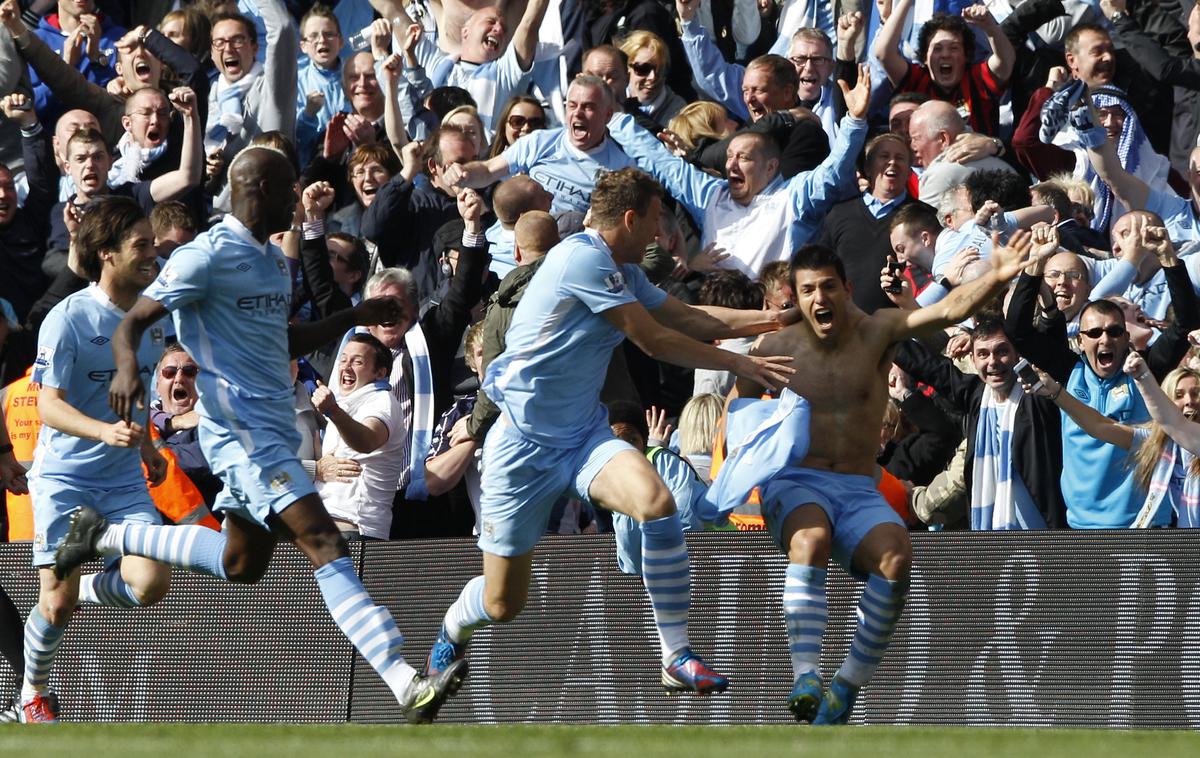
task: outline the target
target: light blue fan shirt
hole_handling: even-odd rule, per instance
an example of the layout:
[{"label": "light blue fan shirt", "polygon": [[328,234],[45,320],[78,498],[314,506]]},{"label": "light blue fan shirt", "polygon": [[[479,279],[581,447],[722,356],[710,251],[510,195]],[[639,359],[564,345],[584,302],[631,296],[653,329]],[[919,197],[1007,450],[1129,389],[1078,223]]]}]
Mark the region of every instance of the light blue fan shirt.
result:
[{"label": "light blue fan shirt", "polygon": [[569,211],[587,212],[597,173],[609,171],[637,165],[615,142],[608,138],[595,148],[585,152],[570,144],[565,128],[535,130],[518,139],[503,153],[511,174],[526,173],[554,196],[550,213],[555,215]]}]

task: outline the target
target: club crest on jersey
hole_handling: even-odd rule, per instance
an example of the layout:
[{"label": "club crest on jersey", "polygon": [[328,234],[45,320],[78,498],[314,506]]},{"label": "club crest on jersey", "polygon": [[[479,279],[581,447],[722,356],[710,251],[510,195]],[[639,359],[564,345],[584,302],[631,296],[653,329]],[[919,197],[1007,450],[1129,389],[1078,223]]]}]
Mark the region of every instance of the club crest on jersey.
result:
[{"label": "club crest on jersey", "polygon": [[604,279],[604,284],[606,289],[609,293],[616,294],[622,292],[625,287],[623,276],[619,270],[608,275]]},{"label": "club crest on jersey", "polygon": [[291,476],[286,472],[282,472],[271,478],[269,483],[271,488],[277,492],[284,492],[291,482]]},{"label": "club crest on jersey", "polygon": [[286,264],[284,260],[280,258],[276,258],[275,262],[280,273],[282,275],[289,278],[289,273]]},{"label": "club crest on jersey", "polygon": [[165,330],[159,326],[149,328],[149,336],[152,344],[157,345],[161,345],[165,344]]}]

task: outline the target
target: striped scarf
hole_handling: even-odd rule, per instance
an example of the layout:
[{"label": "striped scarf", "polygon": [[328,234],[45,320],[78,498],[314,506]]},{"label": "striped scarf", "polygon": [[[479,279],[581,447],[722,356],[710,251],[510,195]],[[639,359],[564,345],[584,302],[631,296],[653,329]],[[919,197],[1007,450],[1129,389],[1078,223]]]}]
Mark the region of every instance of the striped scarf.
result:
[{"label": "striped scarf", "polygon": [[1168,440],[1161,453],[1152,475],[1145,502],[1130,528],[1148,528],[1152,525],[1166,495],[1170,490],[1178,455],[1180,464],[1186,472],[1182,492],[1176,492],[1176,504],[1177,526],[1183,528],[1195,528],[1200,526],[1200,478],[1193,475],[1190,470],[1195,456],[1180,447],[1173,440]]},{"label": "striped scarf", "polygon": [[[1090,94],[1096,108],[1120,107],[1126,116],[1118,143],[1115,147],[1119,161],[1126,170],[1152,187],[1165,187],[1169,170],[1169,160],[1155,152],[1147,139],[1138,117],[1119,88],[1106,86]],[[1096,196],[1093,211],[1092,228],[1099,231],[1107,231],[1111,223],[1128,210],[1115,197],[1108,185],[1102,181],[1091,165],[1091,161],[1074,128],[1066,128],[1054,136],[1053,143],[1076,154],[1075,176],[1088,181]]]},{"label": "striped scarf", "polygon": [[[399,452],[404,465],[398,487],[407,499],[425,500],[429,497],[425,482],[425,459],[430,448],[435,421],[434,410],[433,377],[426,339],[418,321],[405,335],[403,348],[395,356],[389,381],[392,391],[400,404],[402,417],[409,426],[408,443]],[[357,327],[345,335],[338,349],[334,365],[339,365],[342,352],[352,334],[369,332],[366,327]],[[410,398],[408,386],[404,373],[405,362],[404,357],[405,349],[412,366],[412,392]]]},{"label": "striped scarf", "polygon": [[977,424],[972,473],[971,512],[971,530],[1008,530],[1024,528],[1020,520],[1013,489],[1013,468],[1012,457],[1013,429],[1018,405],[1023,394],[1022,385],[1015,383],[1007,401],[1000,401],[990,386],[985,387],[981,401],[979,420]]}]

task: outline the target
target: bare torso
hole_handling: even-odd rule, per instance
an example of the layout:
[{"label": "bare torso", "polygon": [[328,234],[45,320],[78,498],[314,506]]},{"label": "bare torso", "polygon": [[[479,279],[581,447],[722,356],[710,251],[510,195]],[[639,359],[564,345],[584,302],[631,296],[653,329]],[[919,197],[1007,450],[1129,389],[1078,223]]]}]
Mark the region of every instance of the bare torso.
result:
[{"label": "bare torso", "polygon": [[789,388],[806,399],[811,406],[810,447],[802,466],[841,473],[874,476],[881,423],[887,399],[887,374],[895,352],[882,322],[851,306],[847,313],[847,322],[835,344],[824,344],[804,321],[764,336],[753,351],[757,355],[794,355],[793,367],[796,371],[789,383]]}]

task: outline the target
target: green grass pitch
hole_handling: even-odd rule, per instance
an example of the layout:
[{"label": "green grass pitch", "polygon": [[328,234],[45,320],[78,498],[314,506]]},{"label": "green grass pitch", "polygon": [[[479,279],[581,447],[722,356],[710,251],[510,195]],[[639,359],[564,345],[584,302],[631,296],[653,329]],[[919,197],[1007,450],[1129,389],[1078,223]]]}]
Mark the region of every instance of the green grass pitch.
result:
[{"label": "green grass pitch", "polygon": [[455,726],[409,727],[340,725],[316,726],[229,724],[63,724],[57,725],[0,725],[0,756],[65,756],[87,758],[151,756],[169,758],[240,756],[267,758],[403,756],[517,758],[611,756],[626,758],[695,758],[758,758],[762,756],[820,756],[824,758],[988,758],[995,756],[1027,756],[1031,758],[1126,758],[1200,755],[1200,734],[1193,732],[901,727],[848,727],[829,729],[805,727],[542,726]]}]

